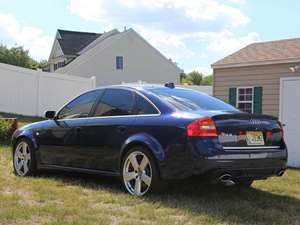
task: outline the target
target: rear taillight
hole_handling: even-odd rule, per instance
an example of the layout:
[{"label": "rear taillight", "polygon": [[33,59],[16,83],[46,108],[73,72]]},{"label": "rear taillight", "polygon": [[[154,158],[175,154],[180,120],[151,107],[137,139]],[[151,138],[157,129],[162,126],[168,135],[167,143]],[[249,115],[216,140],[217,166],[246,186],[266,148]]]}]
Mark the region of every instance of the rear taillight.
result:
[{"label": "rear taillight", "polygon": [[266,134],[267,139],[268,138],[272,138],[273,134],[273,132],[271,131],[267,131]]},{"label": "rear taillight", "polygon": [[214,121],[209,117],[203,117],[205,118],[198,119],[190,123],[187,127],[187,135],[190,137],[214,137],[218,136],[217,133],[216,127]]},{"label": "rear taillight", "polygon": [[284,125],[280,122],[279,121],[280,129],[281,137],[284,138],[284,131],[283,127]]}]

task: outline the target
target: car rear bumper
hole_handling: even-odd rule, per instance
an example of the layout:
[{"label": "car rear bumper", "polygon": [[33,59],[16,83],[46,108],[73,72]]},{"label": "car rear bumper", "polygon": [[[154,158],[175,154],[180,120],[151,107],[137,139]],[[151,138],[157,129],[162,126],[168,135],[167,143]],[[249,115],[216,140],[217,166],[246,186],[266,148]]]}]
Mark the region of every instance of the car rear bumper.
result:
[{"label": "car rear bumper", "polygon": [[195,169],[196,173],[201,174],[205,173],[212,176],[212,178],[217,178],[223,174],[230,174],[234,178],[239,180],[246,179],[264,179],[271,176],[281,176],[286,169],[287,157],[287,153],[286,149],[283,150],[254,153],[247,153],[225,154],[210,157],[206,157],[201,163],[197,163]]},{"label": "car rear bumper", "polygon": [[171,169],[167,164],[161,170],[164,179],[172,179],[189,177],[193,175],[206,175],[214,178],[226,173],[228,173],[233,177],[240,180],[245,179],[264,179],[271,176],[276,176],[286,169],[287,157],[287,149],[267,149],[269,150],[254,151],[236,150],[232,152],[223,151],[217,154],[206,156],[190,153],[185,162],[182,161],[176,168],[173,161]]}]

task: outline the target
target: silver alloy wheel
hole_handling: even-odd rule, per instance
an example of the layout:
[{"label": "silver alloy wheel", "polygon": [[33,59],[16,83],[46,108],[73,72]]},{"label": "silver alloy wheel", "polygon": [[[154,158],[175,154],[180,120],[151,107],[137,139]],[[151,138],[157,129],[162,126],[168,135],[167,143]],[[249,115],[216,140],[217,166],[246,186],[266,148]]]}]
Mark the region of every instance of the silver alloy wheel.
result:
[{"label": "silver alloy wheel", "polygon": [[143,153],[139,151],[135,151],[130,154],[127,157],[124,163],[123,168],[123,180],[126,188],[129,193],[136,196],[141,196],[147,193],[151,185],[152,177],[152,170],[150,162],[147,156]]},{"label": "silver alloy wheel", "polygon": [[14,166],[16,171],[19,176],[23,176],[27,174],[29,170],[30,166],[30,162],[31,158],[29,147],[27,143],[23,141],[21,141],[17,146],[15,151],[14,154]]}]

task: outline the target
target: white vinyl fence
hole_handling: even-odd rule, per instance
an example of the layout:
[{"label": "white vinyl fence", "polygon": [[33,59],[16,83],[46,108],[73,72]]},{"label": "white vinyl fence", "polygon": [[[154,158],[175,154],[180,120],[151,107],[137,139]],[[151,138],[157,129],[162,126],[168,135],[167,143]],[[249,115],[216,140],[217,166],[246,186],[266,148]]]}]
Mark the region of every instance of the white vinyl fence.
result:
[{"label": "white vinyl fence", "polygon": [[178,86],[185,88],[188,88],[198,91],[205,93],[208,95],[212,96],[213,94],[213,88],[212,86],[200,85],[175,85]]},{"label": "white vinyl fence", "polygon": [[9,65],[0,63],[0,111],[3,112],[34,116],[43,116],[45,111],[50,110],[57,110],[74,97],[87,90],[94,88],[96,83],[95,77],[89,78],[85,78],[61,74],[42,72]]}]

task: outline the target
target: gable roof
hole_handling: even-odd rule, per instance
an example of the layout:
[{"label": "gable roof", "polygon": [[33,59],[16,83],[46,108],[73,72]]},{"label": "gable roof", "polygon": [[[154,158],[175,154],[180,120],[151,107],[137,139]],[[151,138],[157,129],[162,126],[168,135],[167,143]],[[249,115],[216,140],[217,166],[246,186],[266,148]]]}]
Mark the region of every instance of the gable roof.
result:
[{"label": "gable roof", "polygon": [[113,30],[106,32],[105,32],[100,36],[93,41],[77,53],[80,55],[92,48],[94,47],[98,44],[103,41],[107,38],[110,38],[112,36],[120,33],[117,29],[113,29]]},{"label": "gable roof", "polygon": [[175,68],[180,74],[182,71],[178,66],[167,58],[149,43],[134,30],[134,29],[131,28],[127,30],[122,32],[120,32],[115,29],[111,31],[103,33],[103,35],[93,42],[81,51],[79,52],[79,56],[65,66],[58,69],[56,72],[61,73],[68,73],[78,66],[83,63],[84,63],[89,60],[90,57],[93,57],[107,47],[112,45],[128,34],[133,34],[138,38],[142,40],[145,44],[154,50],[155,50],[159,57],[160,57]]},{"label": "gable roof", "polygon": [[282,63],[295,62],[300,62],[300,38],[296,38],[292,39],[288,39],[275,41],[253,43],[226,57],[212,64],[212,68],[216,68],[233,67],[255,65],[261,65]]},{"label": "gable roof", "polygon": [[95,33],[84,32],[72,31],[58,29],[57,31],[59,35],[58,34],[57,39],[64,54],[67,55],[75,55],[84,48],[100,36],[103,34]]}]

